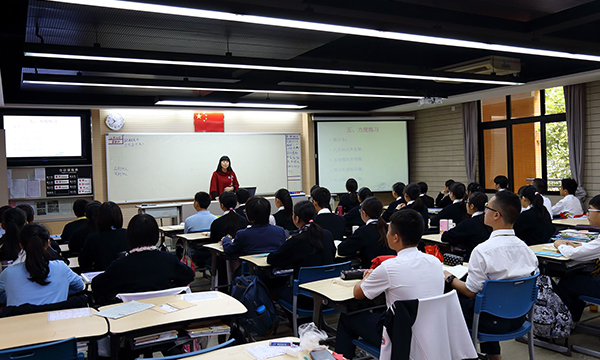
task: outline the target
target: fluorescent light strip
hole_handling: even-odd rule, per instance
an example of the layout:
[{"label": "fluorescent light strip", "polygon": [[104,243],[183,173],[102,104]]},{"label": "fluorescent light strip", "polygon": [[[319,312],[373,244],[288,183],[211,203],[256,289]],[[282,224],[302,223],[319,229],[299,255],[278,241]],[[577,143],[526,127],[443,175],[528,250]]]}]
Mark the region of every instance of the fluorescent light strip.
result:
[{"label": "fluorescent light strip", "polygon": [[580,60],[600,62],[600,56],[580,54],[504,45],[437,37],[396,32],[382,31],[364,28],[328,24],[250,15],[245,15],[223,12],[180,7],[114,0],[48,0],[56,2],[136,11],[192,17],[245,23],[325,32],[396,40],[420,43],[495,51]]},{"label": "fluorescent light strip", "polygon": [[163,101],[157,101],[155,105],[183,106],[213,107],[232,107],[255,108],[264,108],[287,109],[302,109],[307,107],[307,106],[288,104],[271,104],[249,103],[241,103],[219,102],[197,101],[190,101],[168,100],[161,100]]},{"label": "fluorescent light strip", "polygon": [[24,55],[29,57],[61,59],[93,61],[106,61],[126,63],[155,64],[166,65],[187,66],[255,70],[276,71],[335,75],[372,77],[419,80],[444,81],[468,83],[490,84],[497,85],[522,85],[525,83],[506,81],[470,79],[448,77],[402,74],[384,73],[344,70],[305,68],[274,66],[220,63],[149,59],[133,58],[111,57],[83,55],[25,52]]},{"label": "fluorescent light strip", "polygon": [[71,86],[105,87],[128,88],[150,89],[169,90],[211,91],[254,93],[275,94],[329,96],[349,97],[370,98],[414,99],[421,99],[422,96],[388,95],[370,94],[344,93],[324,92],[291,91],[273,90],[239,89],[213,88],[195,87],[181,87],[171,86],[149,85],[114,84],[96,83],[74,82],[48,81],[24,80],[23,83],[27,84],[48,85]]}]

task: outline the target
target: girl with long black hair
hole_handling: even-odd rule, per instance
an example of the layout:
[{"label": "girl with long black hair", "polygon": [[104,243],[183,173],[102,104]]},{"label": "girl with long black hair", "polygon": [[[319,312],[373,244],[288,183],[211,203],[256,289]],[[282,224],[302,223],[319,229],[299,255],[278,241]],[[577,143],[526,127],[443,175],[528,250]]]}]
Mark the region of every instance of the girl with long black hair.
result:
[{"label": "girl with long black hair", "polygon": [[276,225],[281,227],[287,230],[293,231],[298,230],[294,223],[292,219],[293,208],[293,204],[291,196],[288,190],[282,188],[278,190],[275,194],[275,204],[278,209],[278,211],[273,215],[276,221]]},{"label": "girl with long black hair", "polygon": [[513,228],[517,237],[524,241],[529,245],[548,243],[556,231],[552,223],[551,217],[544,205],[544,200],[541,194],[538,193],[536,188],[531,185],[527,185],[520,188],[518,192],[521,204],[524,209],[514,223]]}]

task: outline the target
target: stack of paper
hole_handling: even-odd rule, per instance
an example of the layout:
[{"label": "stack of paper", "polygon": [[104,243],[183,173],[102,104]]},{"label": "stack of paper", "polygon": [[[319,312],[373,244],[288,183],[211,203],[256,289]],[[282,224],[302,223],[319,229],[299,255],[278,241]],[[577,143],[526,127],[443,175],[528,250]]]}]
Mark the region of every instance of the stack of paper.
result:
[{"label": "stack of paper", "polygon": [[175,329],[170,331],[167,331],[159,333],[153,334],[137,337],[133,339],[135,347],[137,346],[165,341],[176,339],[178,337],[178,333]]}]

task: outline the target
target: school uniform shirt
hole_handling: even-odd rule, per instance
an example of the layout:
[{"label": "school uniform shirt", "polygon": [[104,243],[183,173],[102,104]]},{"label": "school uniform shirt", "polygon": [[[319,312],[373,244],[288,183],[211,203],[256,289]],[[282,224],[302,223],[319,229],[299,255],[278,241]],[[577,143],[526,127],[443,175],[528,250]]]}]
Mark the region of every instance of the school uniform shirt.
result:
[{"label": "school uniform shirt", "polygon": [[357,206],[351,209],[344,215],[343,216],[346,222],[346,227],[351,227],[356,225],[360,226],[364,226],[365,224],[361,217],[360,210],[360,206]]},{"label": "school uniform shirt", "polygon": [[447,206],[452,204],[452,200],[450,198],[448,194],[443,194],[445,193],[440,192],[436,198],[435,203],[437,208],[444,208]]},{"label": "school uniform shirt", "polygon": [[488,239],[492,231],[492,228],[484,224],[484,212],[476,212],[468,219],[463,221],[455,227],[443,233],[441,238],[442,242],[446,242],[452,245],[461,247],[466,250],[467,260],[469,258],[474,248]]},{"label": "school uniform shirt", "polygon": [[544,207],[546,208],[551,218],[553,217],[552,209],[552,205],[551,200],[547,197],[543,195],[542,195]]},{"label": "school uniform shirt", "polygon": [[248,223],[245,217],[240,216],[234,211],[237,217],[238,216],[240,220],[237,227],[233,227],[228,229],[226,224],[230,221],[226,215],[232,211],[227,210],[229,211],[225,211],[223,215],[212,222],[210,228],[210,238],[212,242],[216,242],[221,241],[222,238],[227,235],[234,237],[238,231],[247,227]]},{"label": "school uniform shirt", "polygon": [[344,217],[333,213],[327,208],[323,208],[318,212],[314,222],[331,233],[334,239],[338,240],[342,240],[346,227],[346,221]]},{"label": "school uniform shirt", "polygon": [[68,223],[69,224],[66,224],[61,235],[61,241],[66,242],[64,243],[69,243],[72,236],[74,232],[88,225],[88,221],[86,217],[81,217],[76,220]]},{"label": "school uniform shirt", "polygon": [[203,210],[196,213],[196,214],[192,215],[185,220],[184,227],[184,233],[191,233],[195,232],[208,231],[212,223],[217,217],[211,213],[207,210]]},{"label": "school uniform shirt", "polygon": [[243,217],[243,218],[247,219],[246,216],[246,204],[240,204],[235,210],[237,214]]},{"label": "school uniform shirt", "polygon": [[43,305],[57,303],[67,300],[68,295],[77,293],[84,289],[84,284],[80,277],[71,270],[63,261],[57,260],[49,261],[49,267],[50,271],[46,280],[50,283],[44,286],[29,280],[30,275],[25,266],[25,262],[9,266],[0,275],[0,302],[6,302],[7,306],[17,306],[28,303],[32,305]]},{"label": "school uniform shirt", "polygon": [[389,222],[390,220],[391,215],[395,212],[398,205],[402,203],[406,203],[402,196],[399,196],[396,200],[389,204],[387,209],[383,212],[382,217],[386,222]]},{"label": "school uniform shirt", "polygon": [[222,242],[224,252],[228,255],[243,255],[273,252],[277,250],[286,240],[285,230],[278,226],[258,224],[251,225],[251,227],[238,231],[233,242],[229,237],[225,237]]},{"label": "school uniform shirt", "polygon": [[469,260],[468,273],[466,284],[467,289],[474,293],[479,293],[482,291],[485,281],[490,280],[516,279],[531,276],[537,272],[538,264],[537,258],[531,249],[522,240],[515,236],[514,230],[510,229],[499,230],[493,231],[489,239],[475,247]]},{"label": "school uniform shirt", "polygon": [[130,293],[150,291],[156,291],[176,287],[186,286],[194,280],[195,274],[193,270],[188,266],[180,262],[176,256],[169,253],[157,250],[148,250],[146,251],[136,251],[131,253],[127,256],[116,260],[109,265],[105,272],[96,276],[92,281],[92,287],[94,294],[108,298],[112,298],[121,293]]},{"label": "school uniform shirt", "polygon": [[568,212],[572,215],[582,215],[583,213],[581,203],[578,198],[571,194],[569,194],[555,204],[552,208],[552,215],[554,216],[558,215],[563,212]]},{"label": "school uniform shirt", "polygon": [[126,237],[126,229],[122,229],[111,230],[90,234],[87,238],[84,246],[78,258],[80,267],[85,270],[90,271],[103,271],[117,258],[120,253],[129,251],[130,247]]},{"label": "school uniform shirt", "polygon": [[439,219],[451,219],[457,225],[465,219],[466,211],[465,206],[461,200],[456,199],[452,204],[446,207],[442,210],[435,216],[430,219],[430,226],[435,227],[439,227]]},{"label": "school uniform shirt", "polygon": [[[319,241],[323,248],[314,247],[308,240],[308,229],[301,228],[300,233],[293,236],[288,240],[276,251],[269,254],[267,258],[267,263],[279,268],[294,269],[294,278],[298,277],[300,267],[327,265],[334,263],[336,249],[334,243],[332,234],[327,230],[322,230],[322,235]],[[309,227],[313,225],[306,225]]]},{"label": "school uniform shirt", "polygon": [[420,197],[427,208],[434,208],[434,199],[431,197],[425,194],[421,194]]},{"label": "school uniform shirt", "polygon": [[217,171],[213,172],[210,185],[210,194],[213,200],[225,191],[223,190],[227,187],[233,187],[234,193],[239,187],[239,185],[237,177],[234,171],[230,171],[224,172],[220,169]]},{"label": "school uniform shirt", "polygon": [[297,230],[297,228],[293,222],[290,213],[290,216],[286,216],[285,211],[283,206],[278,209],[278,210],[273,216],[275,220],[275,224],[287,230]]},{"label": "school uniform shirt", "polygon": [[350,210],[360,205],[360,204],[357,197],[356,200],[352,202],[350,198],[350,194],[348,193],[343,195],[342,195],[338,204],[338,206],[342,206],[342,208],[343,214],[347,214]]},{"label": "school uniform shirt", "polygon": [[600,258],[600,237],[587,243],[583,243],[582,245],[577,247],[573,247],[568,245],[560,245],[557,250],[564,256],[571,260],[582,261],[586,261],[595,260]]},{"label": "school uniform shirt", "polygon": [[394,255],[395,251],[387,247],[387,242],[384,246],[380,241],[381,236],[377,228],[377,219],[370,219],[366,224],[355,231],[350,237],[343,241],[338,246],[338,255],[343,256],[350,256],[360,252],[361,267],[367,269],[371,266],[371,262],[375,257],[383,255]]},{"label": "school uniform shirt", "polygon": [[[550,220],[546,223],[542,222],[539,218],[539,210],[530,206],[524,211],[520,213],[513,226],[516,236],[525,242],[528,246],[539,244],[548,243],[556,231]],[[546,211],[545,207],[542,211]]]},{"label": "school uniform shirt", "polygon": [[368,278],[361,283],[361,288],[365,296],[370,299],[374,299],[385,291],[386,299],[386,303],[389,309],[397,300],[407,300],[427,298],[442,295],[444,291],[444,274],[442,264],[438,259],[431,255],[420,252],[416,247],[409,247],[398,252],[396,257],[386,260],[373,271]]}]

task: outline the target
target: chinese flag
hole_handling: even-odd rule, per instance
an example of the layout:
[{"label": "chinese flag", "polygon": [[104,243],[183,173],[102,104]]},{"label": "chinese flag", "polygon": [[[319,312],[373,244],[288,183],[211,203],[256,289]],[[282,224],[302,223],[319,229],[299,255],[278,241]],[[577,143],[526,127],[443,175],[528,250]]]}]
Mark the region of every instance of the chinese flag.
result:
[{"label": "chinese flag", "polygon": [[194,112],[194,124],[195,132],[224,132],[224,113],[214,113],[198,112]]}]

